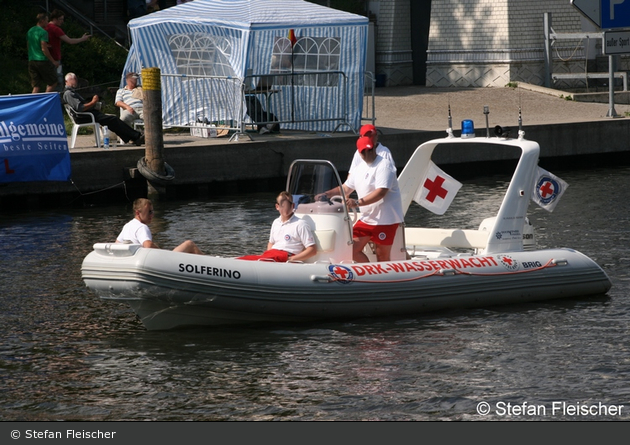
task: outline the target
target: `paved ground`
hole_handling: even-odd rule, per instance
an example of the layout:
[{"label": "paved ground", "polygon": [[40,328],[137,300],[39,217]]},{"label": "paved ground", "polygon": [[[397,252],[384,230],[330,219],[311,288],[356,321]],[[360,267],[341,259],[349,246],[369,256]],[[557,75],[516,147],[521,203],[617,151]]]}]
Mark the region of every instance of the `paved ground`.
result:
[{"label": "paved ground", "polygon": [[[416,87],[397,87],[376,89],[376,108],[377,126],[384,131],[392,129],[423,130],[434,130],[446,129],[447,123],[449,102],[450,106],[454,129],[459,129],[462,119],[473,119],[477,128],[485,127],[484,104],[489,107],[489,124],[491,128],[497,125],[516,127],[518,123],[519,106],[522,114],[523,125],[530,125],[592,121],[608,119],[609,104],[578,102],[561,98],[568,93],[534,86],[527,85],[519,88],[475,88],[455,89]],[[621,116],[630,111],[630,105],[615,105],[615,111]]]},{"label": "paved ground", "polygon": [[[609,104],[577,102],[563,98],[568,93],[530,85],[523,85],[517,88],[431,88],[416,86],[377,88],[375,93],[376,125],[384,134],[405,130],[415,130],[438,131],[446,129],[448,120],[448,108],[450,103],[453,125],[453,129],[459,129],[462,119],[474,119],[476,129],[485,128],[484,104],[489,107],[489,124],[491,128],[497,125],[515,128],[518,124],[519,106],[524,126],[530,125],[608,120]],[[205,139],[192,137],[187,134],[173,134],[165,133],[164,138],[164,146],[221,144],[227,142],[228,138]],[[254,140],[274,138],[307,138],[322,137],[322,134],[291,132],[285,131],[278,135],[261,135],[249,133]],[[93,136],[79,136],[76,149],[84,149],[93,146],[94,141]],[[622,118],[627,118],[626,113],[630,114],[630,105],[615,104],[615,111]]]}]

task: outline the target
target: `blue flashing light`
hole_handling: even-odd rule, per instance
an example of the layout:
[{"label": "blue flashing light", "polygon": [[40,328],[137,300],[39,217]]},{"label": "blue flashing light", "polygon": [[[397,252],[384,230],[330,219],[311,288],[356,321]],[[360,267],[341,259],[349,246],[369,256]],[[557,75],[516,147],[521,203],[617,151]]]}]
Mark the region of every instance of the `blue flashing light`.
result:
[{"label": "blue flashing light", "polygon": [[461,134],[461,138],[474,138],[475,136],[474,125],[472,120],[463,120],[461,123],[462,130]]}]

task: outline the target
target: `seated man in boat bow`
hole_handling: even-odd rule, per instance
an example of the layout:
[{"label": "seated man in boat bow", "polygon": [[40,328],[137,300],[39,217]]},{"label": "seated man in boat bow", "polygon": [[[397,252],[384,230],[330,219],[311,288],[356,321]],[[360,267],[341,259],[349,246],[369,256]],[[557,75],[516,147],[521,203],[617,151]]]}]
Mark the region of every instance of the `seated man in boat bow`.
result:
[{"label": "seated man in boat bow", "polygon": [[280,215],[272,224],[267,250],[262,255],[249,255],[237,258],[245,260],[263,260],[279,262],[301,262],[317,254],[317,248],[313,231],[307,222],[297,217],[294,213],[294,206],[293,199],[290,193],[283,190],[276,199],[276,208]]},{"label": "seated man in boat bow", "polygon": [[[133,244],[139,244],[146,248],[153,248],[160,249],[159,245],[153,242],[151,232],[148,226],[152,221],[154,212],[151,200],[144,198],[137,198],[133,204],[134,218],[125,225],[116,240],[116,243],[121,243],[130,242]],[[185,253],[200,254],[204,254],[192,240],[187,240],[172,250]]]}]

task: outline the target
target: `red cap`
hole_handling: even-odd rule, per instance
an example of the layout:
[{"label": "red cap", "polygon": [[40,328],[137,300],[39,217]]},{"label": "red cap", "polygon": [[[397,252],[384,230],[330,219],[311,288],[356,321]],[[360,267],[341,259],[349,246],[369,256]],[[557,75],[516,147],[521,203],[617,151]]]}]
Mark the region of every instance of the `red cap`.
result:
[{"label": "red cap", "polygon": [[357,141],[357,148],[359,152],[363,152],[364,150],[368,150],[373,148],[373,142],[371,138],[372,137],[365,136],[361,136]]},{"label": "red cap", "polygon": [[374,125],[368,124],[361,126],[360,132],[360,136],[368,136],[372,137],[377,134],[376,133],[377,131]]}]

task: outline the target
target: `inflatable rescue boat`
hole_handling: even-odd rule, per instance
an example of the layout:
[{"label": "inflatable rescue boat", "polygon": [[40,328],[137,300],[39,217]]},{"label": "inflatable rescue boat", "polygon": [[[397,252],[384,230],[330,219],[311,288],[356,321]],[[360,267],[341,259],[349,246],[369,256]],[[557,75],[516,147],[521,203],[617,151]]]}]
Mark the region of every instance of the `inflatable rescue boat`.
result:
[{"label": "inflatable rescue boat", "polygon": [[611,287],[611,281],[601,267],[582,253],[568,248],[538,250],[526,215],[533,189],[547,201],[558,195],[561,184],[552,178],[538,175],[539,144],[525,139],[522,130],[516,140],[503,137],[474,137],[464,129],[460,138],[449,129],[445,138],[428,141],[417,147],[399,177],[404,212],[413,201],[444,199],[445,193],[432,193],[429,189],[438,185],[446,186],[446,175],[432,161],[433,153],[445,147],[460,152],[479,150],[480,145],[495,150],[520,150],[520,158],[497,214],[484,220],[479,228],[428,228],[399,226],[390,262],[377,262],[369,243],[365,249],[371,263],[354,263],[352,259],[352,226],[357,217],[356,210],[348,210],[344,204],[346,196],[338,196],[326,201],[317,201],[315,197],[342,184],[336,167],[326,160],[296,160],[291,164],[286,188],[295,196],[296,214],[310,224],[316,236],[317,255],[302,263],[279,263],[180,253],[164,250],[143,248],[134,244],[97,243],[82,263],[82,279],[102,299],[128,303],[147,329],[160,330],[193,325],[218,325],[259,322],[292,322],[402,315],[452,308],[466,308],[605,294]]}]

